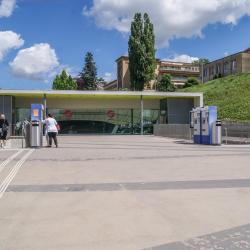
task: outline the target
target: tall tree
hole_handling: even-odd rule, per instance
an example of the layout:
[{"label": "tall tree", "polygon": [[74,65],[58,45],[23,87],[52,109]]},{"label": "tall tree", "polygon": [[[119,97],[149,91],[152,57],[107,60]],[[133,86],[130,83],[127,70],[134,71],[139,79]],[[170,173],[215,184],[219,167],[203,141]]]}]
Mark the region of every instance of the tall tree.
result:
[{"label": "tall tree", "polygon": [[97,88],[97,69],[94,60],[93,55],[91,52],[87,52],[85,56],[85,64],[83,69],[81,73],[80,74],[80,78],[82,79],[83,83],[81,89],[86,90],[96,90]]},{"label": "tall tree", "polygon": [[56,75],[55,79],[54,79],[52,88],[55,90],[75,90],[77,89],[77,85],[75,81],[74,81],[70,75],[67,75],[66,71],[64,69],[60,75]]},{"label": "tall tree", "polygon": [[132,88],[135,90],[144,90],[144,85],[154,78],[155,68],[156,68],[155,51],[155,43],[154,28],[147,13],[144,14],[143,19],[141,13],[136,13],[133,21],[131,24],[131,33],[128,44],[130,77]]}]

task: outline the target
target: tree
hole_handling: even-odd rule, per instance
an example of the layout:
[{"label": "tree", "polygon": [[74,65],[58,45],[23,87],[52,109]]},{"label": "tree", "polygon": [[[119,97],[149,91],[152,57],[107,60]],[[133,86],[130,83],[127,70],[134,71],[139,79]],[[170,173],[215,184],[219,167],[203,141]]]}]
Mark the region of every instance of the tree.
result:
[{"label": "tree", "polygon": [[177,89],[176,88],[172,83],[171,80],[171,76],[168,74],[164,74],[161,78],[157,85],[157,89],[158,91],[167,92],[173,92]]},{"label": "tree", "polygon": [[97,69],[94,60],[93,55],[91,52],[87,52],[85,56],[85,65],[81,73],[80,72],[80,77],[83,82],[83,83],[80,88],[80,89],[85,90],[96,90],[97,88]]},{"label": "tree", "polygon": [[75,90],[77,89],[77,85],[75,81],[74,81],[70,75],[67,75],[66,71],[64,69],[60,75],[56,75],[55,79],[54,79],[52,88],[55,90]]},{"label": "tree", "polygon": [[199,66],[204,65],[210,62],[209,59],[205,58],[200,58],[199,60],[195,60],[193,63],[194,65],[198,65]]},{"label": "tree", "polygon": [[188,77],[186,84],[185,82],[184,88],[190,87],[195,85],[199,85],[200,83],[198,79],[194,77],[190,77],[189,79]]},{"label": "tree", "polygon": [[134,20],[131,24],[131,33],[128,44],[129,62],[130,78],[133,91],[134,90],[140,90],[140,91],[144,89],[144,85],[154,78],[155,68],[156,68],[155,51],[155,43],[154,28],[147,13],[144,14],[143,19],[141,13],[135,13]]}]

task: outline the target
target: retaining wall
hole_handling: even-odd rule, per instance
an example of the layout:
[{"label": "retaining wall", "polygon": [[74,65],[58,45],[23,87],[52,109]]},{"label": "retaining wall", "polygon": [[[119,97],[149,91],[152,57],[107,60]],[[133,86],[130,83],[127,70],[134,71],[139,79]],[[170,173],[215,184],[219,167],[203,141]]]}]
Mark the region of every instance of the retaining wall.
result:
[{"label": "retaining wall", "polygon": [[183,139],[192,140],[192,131],[189,124],[158,124],[154,125],[154,135],[157,136],[161,136],[173,138]]}]

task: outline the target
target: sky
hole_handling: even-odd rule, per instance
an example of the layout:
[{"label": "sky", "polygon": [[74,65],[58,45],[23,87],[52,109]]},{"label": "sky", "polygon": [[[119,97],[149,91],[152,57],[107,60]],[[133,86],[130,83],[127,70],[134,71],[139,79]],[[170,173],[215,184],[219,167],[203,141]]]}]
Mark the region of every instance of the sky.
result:
[{"label": "sky", "polygon": [[118,0],[0,0],[0,88],[9,89],[51,89],[54,77],[64,69],[73,76],[77,76],[84,66],[84,55],[89,51],[93,53],[98,71],[98,76],[108,81],[116,79],[116,59],[123,55],[127,55],[129,31],[132,18],[136,12],[148,12],[154,25],[156,40],[157,58],[176,61],[191,62],[199,58],[206,58],[213,60],[238,52],[250,47],[250,0],[208,0]]}]

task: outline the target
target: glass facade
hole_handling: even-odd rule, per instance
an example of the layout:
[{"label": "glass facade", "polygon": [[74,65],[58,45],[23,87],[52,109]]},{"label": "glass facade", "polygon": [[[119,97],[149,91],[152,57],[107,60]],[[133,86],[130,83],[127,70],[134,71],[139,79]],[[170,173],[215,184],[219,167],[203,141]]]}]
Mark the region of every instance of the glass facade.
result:
[{"label": "glass facade", "polygon": [[[60,134],[141,134],[141,111],[137,109],[47,109],[47,113],[51,113],[55,117],[59,124],[61,128]],[[144,110],[144,134],[153,134],[153,125],[159,121],[160,111],[158,110]],[[16,122],[18,123],[30,118],[30,109],[16,109]]]}]

